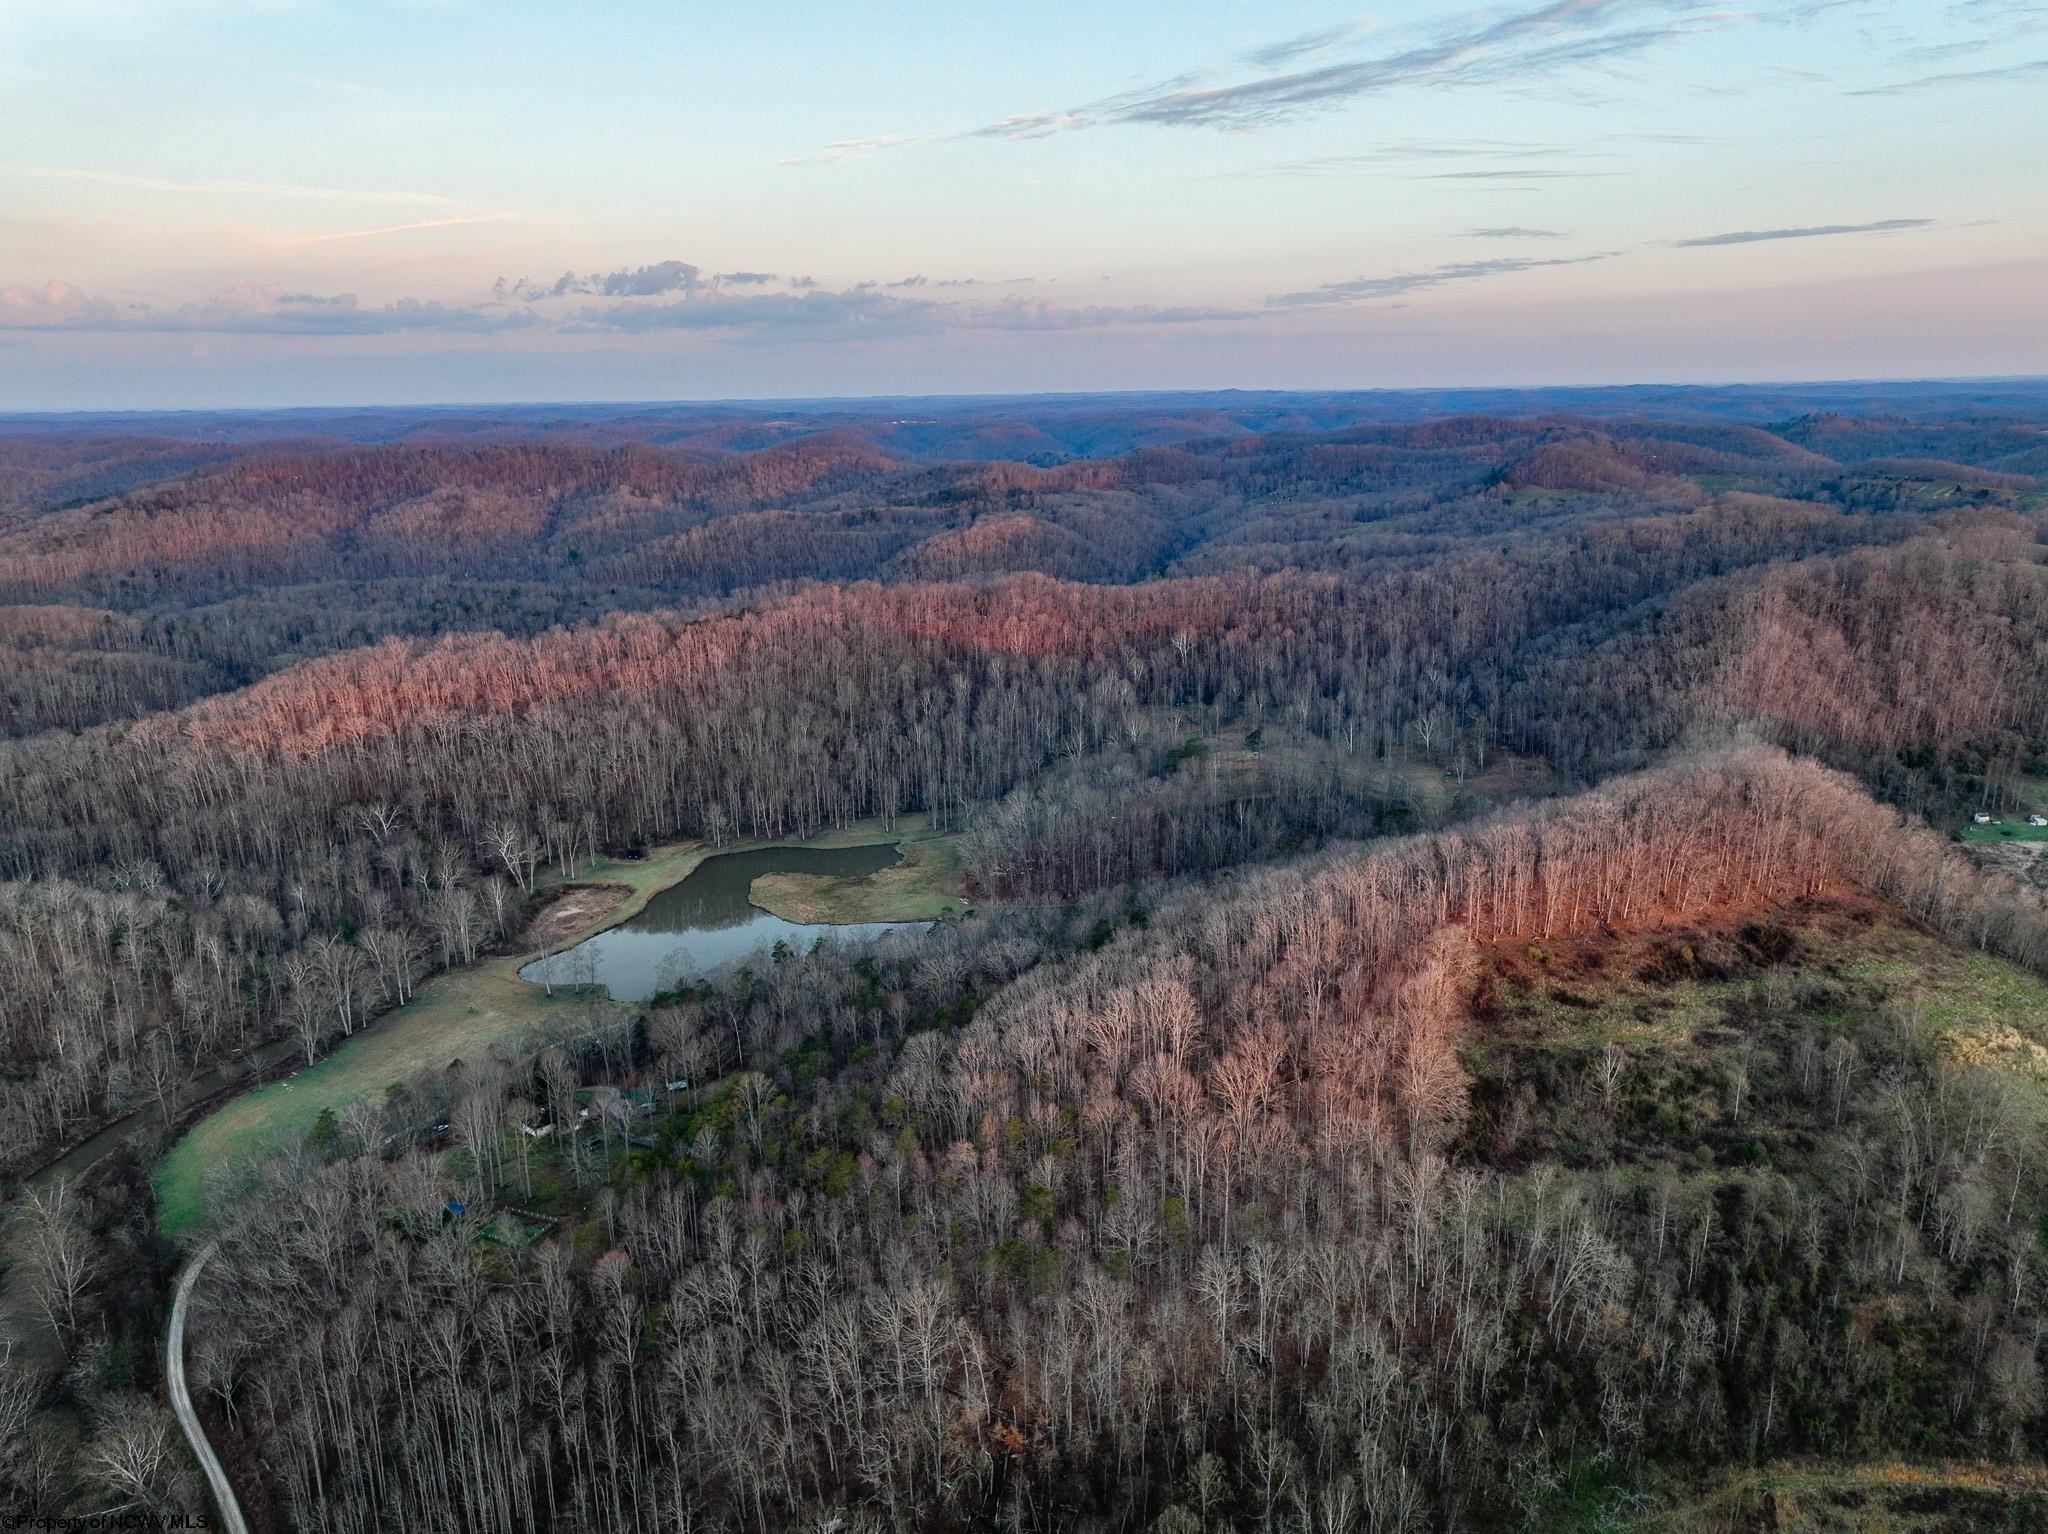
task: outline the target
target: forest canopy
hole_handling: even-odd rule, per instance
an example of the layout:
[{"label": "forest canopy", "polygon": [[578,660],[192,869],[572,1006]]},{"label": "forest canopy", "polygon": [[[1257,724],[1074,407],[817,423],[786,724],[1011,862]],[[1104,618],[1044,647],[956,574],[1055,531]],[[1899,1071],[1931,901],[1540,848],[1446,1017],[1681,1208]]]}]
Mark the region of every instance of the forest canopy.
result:
[{"label": "forest canopy", "polygon": [[[0,1297],[0,1508],[176,1512],[202,1505],[158,1392],[160,1310],[197,1225],[211,1246],[188,1349],[200,1414],[255,1525],[318,1530],[1046,1529],[1370,1531],[1748,1526],[1759,1476],[1796,1461],[1883,1507],[1898,1464],[1958,1529],[2022,1516],[2048,1448],[2048,981],[2048,621],[2048,395],[1931,386],[1884,395],[1747,391],[989,401],[911,409],[698,407],[3,423],[0,452],[0,1164],[15,1206]],[[655,893],[648,869],[744,844],[914,834],[946,917],[853,946],[787,944],[629,1004],[579,990],[474,1048],[439,1051],[195,1179],[191,1227],[159,1224],[159,1157],[217,1110],[462,992],[471,1038],[563,899],[576,935]],[[1651,1525],[1706,1506],[1732,1521]]]}]

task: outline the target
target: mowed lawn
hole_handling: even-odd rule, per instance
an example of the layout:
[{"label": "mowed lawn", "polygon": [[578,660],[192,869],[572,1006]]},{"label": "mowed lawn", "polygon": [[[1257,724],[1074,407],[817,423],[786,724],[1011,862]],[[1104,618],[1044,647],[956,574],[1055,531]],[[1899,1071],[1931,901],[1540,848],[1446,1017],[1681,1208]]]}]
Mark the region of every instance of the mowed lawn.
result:
[{"label": "mowed lawn", "polygon": [[1987,843],[2048,841],[2048,827],[2029,826],[2023,817],[2007,818],[1997,823],[1981,825],[1971,823],[1962,827],[1959,834],[1966,841]]},{"label": "mowed lawn", "polygon": [[387,1088],[457,1060],[482,1060],[493,1042],[540,1022],[553,1010],[590,1005],[591,997],[580,988],[556,986],[554,996],[518,978],[518,969],[632,917],[656,894],[683,879],[708,856],[775,846],[837,847],[889,843],[929,844],[926,866],[955,867],[949,843],[934,836],[916,819],[904,817],[892,831],[868,822],[808,839],[748,842],[713,848],[696,842],[668,845],[637,861],[600,860],[581,869],[572,880],[544,879],[543,888],[567,882],[627,885],[632,894],[616,907],[545,947],[488,959],[475,966],[442,974],[421,987],[411,1003],[386,1015],[319,1061],[284,1079],[244,1093],[193,1126],[160,1161],[155,1178],[160,1227],[172,1237],[196,1231],[204,1219],[208,1176],[215,1167],[249,1163],[303,1140],[322,1111],[383,1094]]}]

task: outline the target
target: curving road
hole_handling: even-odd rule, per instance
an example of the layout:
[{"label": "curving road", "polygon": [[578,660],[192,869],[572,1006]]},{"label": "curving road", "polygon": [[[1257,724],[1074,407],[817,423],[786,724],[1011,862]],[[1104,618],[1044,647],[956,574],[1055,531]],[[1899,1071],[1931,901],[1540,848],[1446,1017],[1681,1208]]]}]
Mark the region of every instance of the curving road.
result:
[{"label": "curving road", "polygon": [[167,1333],[166,1375],[174,1413],[207,1478],[226,1534],[250,1534],[230,1482],[201,1425],[191,1401],[185,1370],[184,1341],[189,1302],[201,1270],[216,1252],[216,1243],[208,1242],[196,1251],[178,1280]]}]

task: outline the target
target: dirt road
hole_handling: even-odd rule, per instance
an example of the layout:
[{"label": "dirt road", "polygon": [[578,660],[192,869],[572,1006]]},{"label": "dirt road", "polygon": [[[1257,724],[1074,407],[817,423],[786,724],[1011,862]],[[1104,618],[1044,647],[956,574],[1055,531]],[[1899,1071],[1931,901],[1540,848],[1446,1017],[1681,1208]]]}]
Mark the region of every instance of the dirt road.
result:
[{"label": "dirt road", "polygon": [[178,1280],[166,1338],[166,1376],[175,1415],[205,1473],[226,1534],[250,1534],[232,1486],[201,1425],[192,1403],[185,1372],[184,1343],[189,1302],[201,1270],[217,1250],[211,1241],[197,1250]]}]

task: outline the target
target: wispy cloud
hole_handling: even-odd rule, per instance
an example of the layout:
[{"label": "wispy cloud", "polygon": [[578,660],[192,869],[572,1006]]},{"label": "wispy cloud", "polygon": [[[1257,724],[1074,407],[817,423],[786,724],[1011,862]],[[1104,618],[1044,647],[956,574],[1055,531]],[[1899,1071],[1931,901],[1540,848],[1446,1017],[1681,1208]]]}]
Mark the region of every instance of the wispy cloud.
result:
[{"label": "wispy cloud", "polygon": [[1427,167],[1484,160],[1503,170],[1533,170],[1536,165],[1587,151],[1559,145],[1485,139],[1432,141],[1398,140],[1355,152],[1309,157],[1221,173],[1223,179],[1384,175],[1421,177],[1432,173]]},{"label": "wispy cloud", "polygon": [[80,168],[0,164],[0,176],[104,185],[124,190],[147,191],[197,196],[219,196],[443,207],[471,206],[459,199],[435,193],[330,187],[220,179],[181,179],[137,175]]},{"label": "wispy cloud", "polygon": [[879,151],[956,136],[948,133],[923,132],[873,135],[838,140],[811,154],[785,157],[777,162],[783,165],[836,164],[865,158]]},{"label": "wispy cloud", "polygon": [[508,213],[490,213],[410,222],[365,229],[301,236],[285,241],[288,245],[299,246],[373,238],[396,234],[499,222],[515,217]]},{"label": "wispy cloud", "polygon": [[1270,125],[1382,91],[1413,84],[1474,84],[1517,78],[1620,57],[1735,19],[1735,13],[1713,10],[1692,0],[1552,0],[1546,4],[1450,32],[1408,48],[1214,85],[1197,85],[1178,80],[1062,112],[1006,120],[1035,125],[1032,133],[1001,132],[1009,137],[1108,123],[1244,128]]},{"label": "wispy cloud", "polygon": [[1515,168],[1511,167],[1423,173],[1411,179],[1473,181],[1515,181],[1593,179],[1612,176],[1619,173],[1610,171],[1553,169],[1549,168]]},{"label": "wispy cloud", "polygon": [[1299,68],[1281,67],[1338,49],[1358,35],[1355,26],[1334,26],[1279,40],[1245,55],[1248,62],[1267,72],[1215,85],[1185,73],[1141,89],[1066,108],[1014,113],[962,133],[924,132],[843,140],[785,163],[831,163],[909,144],[947,138],[1035,139],[1062,132],[1116,124],[1243,129],[1269,126],[1388,90],[1411,85],[1469,85],[1527,80],[1579,66],[1611,62],[1702,31],[1757,19],[1757,13],[1720,7],[1711,0],[1549,0],[1541,5],[1463,25],[1403,48]]},{"label": "wispy cloud", "polygon": [[[1308,157],[1218,173],[1221,179],[1258,178],[1273,176],[1391,176],[1412,179],[1509,179],[1515,176],[1534,179],[1612,174],[1583,167],[1589,162],[1616,161],[1625,150],[1644,145],[1673,145],[1699,143],[1697,135],[1623,133],[1606,135],[1594,141],[1567,144],[1481,138],[1434,140],[1398,139],[1353,152]],[[1479,169],[1445,169],[1473,162],[1485,162]]]},{"label": "wispy cloud", "polygon": [[1355,35],[1359,29],[1355,24],[1344,23],[1313,30],[1260,47],[1245,55],[1248,62],[1265,67],[1273,67],[1304,57],[1323,52]]},{"label": "wispy cloud", "polygon": [[62,282],[0,289],[0,332],[210,333],[289,336],[358,336],[420,331],[486,333],[520,330],[629,334],[675,331],[723,334],[734,340],[768,341],[781,337],[831,341],[960,330],[1041,331],[1172,325],[1250,318],[1255,311],[1191,306],[1063,306],[1041,299],[939,300],[909,290],[964,284],[907,279],[887,284],[867,282],[836,290],[793,278],[784,291],[761,291],[778,280],[766,273],[734,273],[708,278],[692,262],[668,261],[581,276],[571,273],[552,284],[498,281],[489,298],[470,304],[405,298],[385,305],[362,305],[355,296],[294,293],[275,285],[237,284],[203,299],[172,306],[116,302]]},{"label": "wispy cloud", "polygon": [[1271,296],[1267,302],[1274,307],[1309,307],[1344,304],[1396,297],[1445,285],[1503,276],[1535,269],[1584,264],[1613,258],[1619,252],[1603,252],[1570,257],[1544,258],[1504,258],[1449,263],[1422,270],[1322,284],[1314,289]]},{"label": "wispy cloud", "polygon": [[406,298],[384,306],[362,306],[353,294],[321,295],[288,292],[279,286],[238,283],[201,300],[169,308],[146,304],[122,304],[87,294],[68,283],[52,281],[40,289],[20,287],[0,289],[0,330],[206,333],[335,336],[386,334],[408,331],[488,332],[529,327],[537,322],[532,314]]},{"label": "wispy cloud", "polygon": [[567,329],[635,333],[665,331],[726,331],[800,333],[815,336],[828,333],[877,335],[936,328],[926,317],[927,310],[938,306],[872,291],[810,289],[800,292],[740,296],[696,295],[675,302],[584,306],[567,323]]},{"label": "wispy cloud", "polygon": [[1851,96],[1882,96],[1904,94],[1958,84],[1979,85],[2026,80],[2048,75],[2048,57],[2029,61],[1971,70],[1943,72],[1850,91]]},{"label": "wispy cloud", "polygon": [[1515,239],[1520,238],[1551,239],[1564,237],[1562,232],[1538,228],[1515,226],[1495,226],[1466,229],[1464,236],[1468,238],[1493,239]]},{"label": "wispy cloud", "polygon": [[1934,221],[1926,218],[1894,218],[1856,224],[1837,224],[1725,232],[1677,240],[1670,243],[1679,248],[1728,246],[1764,242],[1847,235],[1901,232],[1932,227]]},{"label": "wispy cloud", "polygon": [[646,298],[693,291],[731,280],[745,286],[774,281],[771,273],[739,273],[706,279],[698,265],[678,260],[669,260],[638,267],[617,269],[610,272],[581,274],[568,270],[551,282],[537,282],[525,277],[509,281],[501,276],[494,285],[494,294],[500,301],[531,302],[575,296],[597,296],[613,298]]},{"label": "wispy cloud", "polygon": [[1044,137],[1067,129],[1089,126],[1094,120],[1085,109],[1065,111],[1046,111],[1011,115],[983,127],[972,130],[965,136],[970,137],[1020,140]]},{"label": "wispy cloud", "polygon": [[1010,298],[994,304],[953,306],[960,311],[954,327],[1016,331],[1089,329],[1130,326],[1173,326],[1189,324],[1240,321],[1256,317],[1258,311],[1214,306],[1062,306],[1043,299]]},{"label": "wispy cloud", "polygon": [[[1648,0],[1554,0],[1405,49],[1217,85],[1144,91],[1100,104],[1096,114],[1103,120],[1171,126],[1257,126],[1283,121],[1302,113],[1399,86],[1424,82],[1473,83],[1608,58],[1640,50],[1707,25],[1709,14],[1699,7]],[[1655,18],[1646,24],[1615,30],[1613,23],[1648,12]]]},{"label": "wispy cloud", "polygon": [[698,295],[676,303],[588,307],[575,317],[573,329],[642,333],[664,331],[725,332],[752,342],[787,337],[811,340],[844,340],[948,331],[1055,331],[1239,321],[1255,317],[1256,311],[1198,306],[1062,306],[1043,299],[1010,298],[990,303],[946,302],[882,291],[872,284],[853,288],[752,296]]}]

